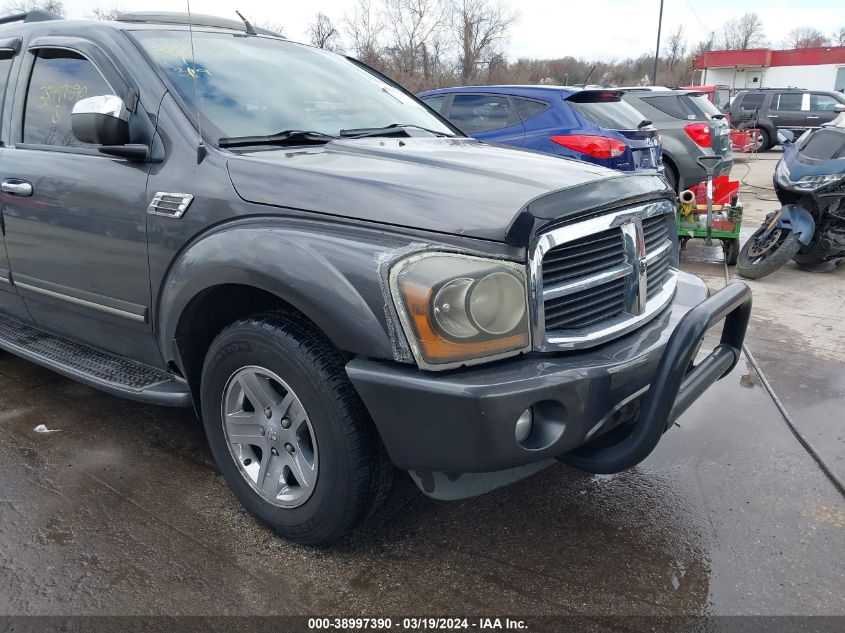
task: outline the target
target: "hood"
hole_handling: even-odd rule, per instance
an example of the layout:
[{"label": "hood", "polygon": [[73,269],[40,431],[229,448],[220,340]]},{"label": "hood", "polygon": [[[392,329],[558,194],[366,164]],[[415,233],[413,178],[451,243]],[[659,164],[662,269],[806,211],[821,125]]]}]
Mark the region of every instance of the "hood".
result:
[{"label": "hood", "polygon": [[529,202],[553,192],[619,178],[620,173],[587,163],[518,149],[485,144],[473,139],[368,138],[337,140],[318,147],[273,149],[240,153],[229,160],[228,169],[238,196],[249,202],[297,209],[429,231],[464,235],[486,240],[505,241],[508,228]]}]

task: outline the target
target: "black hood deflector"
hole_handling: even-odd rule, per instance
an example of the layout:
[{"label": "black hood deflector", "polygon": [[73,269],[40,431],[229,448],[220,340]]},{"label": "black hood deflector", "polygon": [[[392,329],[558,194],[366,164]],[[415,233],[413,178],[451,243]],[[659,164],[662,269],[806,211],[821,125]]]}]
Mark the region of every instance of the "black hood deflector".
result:
[{"label": "black hood deflector", "polygon": [[508,228],[504,238],[507,243],[516,246],[529,246],[533,236],[545,229],[581,220],[610,210],[661,199],[672,200],[675,194],[664,180],[656,174],[621,174],[617,177],[609,178],[597,183],[589,182],[547,194],[534,199],[522,208]]}]

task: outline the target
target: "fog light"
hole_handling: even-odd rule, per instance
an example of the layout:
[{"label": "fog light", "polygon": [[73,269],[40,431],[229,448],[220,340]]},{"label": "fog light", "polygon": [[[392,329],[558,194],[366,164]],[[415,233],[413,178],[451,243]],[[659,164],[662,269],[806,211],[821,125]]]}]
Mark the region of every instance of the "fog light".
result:
[{"label": "fog light", "polygon": [[518,418],[515,425],[515,435],[517,442],[522,443],[528,438],[532,430],[533,424],[533,416],[531,408],[527,408]]}]

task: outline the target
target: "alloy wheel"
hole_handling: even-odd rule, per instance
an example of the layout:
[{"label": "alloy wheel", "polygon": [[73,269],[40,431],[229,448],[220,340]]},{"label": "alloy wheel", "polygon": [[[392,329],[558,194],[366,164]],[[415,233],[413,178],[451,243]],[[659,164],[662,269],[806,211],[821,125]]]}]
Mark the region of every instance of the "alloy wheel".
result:
[{"label": "alloy wheel", "polygon": [[255,365],[238,369],[228,380],[224,390],[222,405],[223,429],[230,453],[241,474],[255,491],[272,504],[280,507],[291,508],[303,505],[313,493],[318,477],[318,451],[316,439],[308,414],[299,398],[286,382],[270,370]]}]

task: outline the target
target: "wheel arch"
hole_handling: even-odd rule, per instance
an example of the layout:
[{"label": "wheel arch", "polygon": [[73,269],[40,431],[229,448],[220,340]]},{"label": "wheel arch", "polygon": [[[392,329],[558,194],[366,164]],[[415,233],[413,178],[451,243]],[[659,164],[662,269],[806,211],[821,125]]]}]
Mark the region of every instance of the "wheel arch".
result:
[{"label": "wheel arch", "polygon": [[683,189],[682,185],[684,184],[676,161],[673,157],[672,153],[663,150],[662,155],[662,159],[673,172],[676,180],[677,189],[676,194],[679,194]]},{"label": "wheel arch", "polygon": [[197,381],[208,346],[221,329],[238,319],[269,309],[302,314],[341,351],[381,358],[393,358],[393,347],[383,321],[363,296],[378,297],[382,302],[375,263],[371,253],[363,247],[356,253],[344,251],[343,258],[357,273],[362,260],[368,261],[372,270],[371,288],[362,288],[351,281],[352,275],[337,266],[324,254],[337,246],[318,233],[285,230],[259,224],[241,225],[216,231],[190,244],[174,261],[162,286],[157,310],[159,347],[166,362],[185,376],[196,396]]}]

